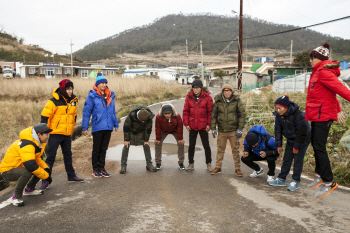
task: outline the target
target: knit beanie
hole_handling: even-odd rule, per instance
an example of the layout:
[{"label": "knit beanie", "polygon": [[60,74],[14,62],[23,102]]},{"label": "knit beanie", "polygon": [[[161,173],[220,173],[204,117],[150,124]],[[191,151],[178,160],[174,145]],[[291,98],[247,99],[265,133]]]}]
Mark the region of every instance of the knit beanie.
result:
[{"label": "knit beanie", "polygon": [[148,119],[149,115],[148,111],[144,108],[142,108],[142,109],[138,111],[137,116],[140,121],[146,121]]},{"label": "knit beanie", "polygon": [[223,93],[224,89],[229,89],[233,92],[234,92],[233,87],[229,84],[225,84],[224,86],[223,84],[222,91]]},{"label": "knit beanie", "polygon": [[192,84],[192,88],[195,86],[200,87],[202,89],[203,88],[203,84],[201,80],[199,79],[197,79],[193,81]]},{"label": "knit beanie", "polygon": [[61,95],[67,99],[69,99],[69,97],[66,91],[66,89],[68,89],[70,87],[74,88],[73,82],[72,82],[68,79],[63,79],[59,84],[59,88]]},{"label": "knit beanie", "polygon": [[252,146],[256,144],[259,140],[258,135],[256,133],[252,132],[248,132],[245,138],[245,139],[248,144],[248,145]]},{"label": "knit beanie", "polygon": [[97,86],[101,83],[108,83],[108,82],[105,76],[102,75],[102,73],[98,72],[96,79],[95,85]]},{"label": "knit beanie", "polygon": [[274,105],[278,105],[283,107],[285,108],[289,108],[289,97],[288,95],[284,95],[280,97],[275,101]]},{"label": "knit beanie", "polygon": [[310,56],[311,55],[321,60],[322,61],[327,60],[329,59],[330,51],[329,53],[330,45],[328,43],[324,43],[323,45],[316,48],[310,52]]}]

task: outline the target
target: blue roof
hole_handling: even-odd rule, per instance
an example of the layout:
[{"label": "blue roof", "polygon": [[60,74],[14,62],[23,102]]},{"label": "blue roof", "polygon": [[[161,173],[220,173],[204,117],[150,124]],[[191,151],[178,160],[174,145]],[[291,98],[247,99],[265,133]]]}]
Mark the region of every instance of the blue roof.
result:
[{"label": "blue roof", "polygon": [[143,73],[149,71],[147,70],[142,70],[138,71],[128,71],[122,72],[122,74],[129,73]]},{"label": "blue roof", "polygon": [[[256,62],[260,62],[263,60],[261,59],[265,57],[261,57],[253,61]],[[268,57],[266,57],[266,61],[272,61],[272,62],[275,60]]]}]

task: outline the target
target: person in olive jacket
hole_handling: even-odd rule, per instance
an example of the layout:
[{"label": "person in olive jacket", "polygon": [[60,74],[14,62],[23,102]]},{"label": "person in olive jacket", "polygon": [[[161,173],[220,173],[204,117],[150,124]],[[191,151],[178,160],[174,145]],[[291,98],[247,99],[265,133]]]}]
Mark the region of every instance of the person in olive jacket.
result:
[{"label": "person in olive jacket", "polygon": [[218,126],[217,151],[217,158],[216,165],[215,169],[210,173],[213,175],[221,172],[221,168],[223,160],[227,142],[228,139],[231,145],[233,158],[235,165],[235,174],[238,176],[243,176],[240,168],[239,145],[239,140],[242,136],[242,129],[244,128],[246,115],[244,106],[242,101],[239,96],[234,94],[233,86],[226,84],[222,88],[222,92],[218,93],[214,98],[215,102],[211,116],[211,129],[214,137],[217,135],[216,126]]},{"label": "person in olive jacket", "polygon": [[120,174],[126,174],[127,161],[129,152],[130,145],[136,145],[134,146],[142,145],[144,150],[146,161],[147,167],[146,165],[146,170],[150,171],[155,172],[157,171],[152,164],[152,160],[149,140],[152,129],[152,125],[153,121],[152,120],[155,116],[148,107],[142,104],[138,104],[133,107],[129,115],[126,117],[123,128],[124,134],[124,146],[122,152],[121,163],[121,167]]}]

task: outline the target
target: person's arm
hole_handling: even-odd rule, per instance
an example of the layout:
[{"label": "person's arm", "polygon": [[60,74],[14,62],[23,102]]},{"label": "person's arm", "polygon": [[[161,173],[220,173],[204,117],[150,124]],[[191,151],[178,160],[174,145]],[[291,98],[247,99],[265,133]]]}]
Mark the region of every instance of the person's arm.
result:
[{"label": "person's arm", "polygon": [[211,117],[213,109],[213,100],[211,96],[206,97],[208,98],[207,105],[207,126],[211,126]]},{"label": "person's arm", "polygon": [[92,98],[88,96],[85,101],[83,109],[83,113],[82,122],[81,126],[83,131],[86,130],[88,130],[90,118],[94,108],[94,102]]},{"label": "person's arm", "polygon": [[[335,73],[336,72],[331,69],[328,69],[324,68],[319,72],[319,76],[318,81],[323,85],[328,88],[335,93],[339,95],[343,98],[350,102],[350,90],[349,90],[340,82]],[[339,109],[337,109],[338,111],[339,113]]]},{"label": "person's arm", "polygon": [[244,143],[243,144],[244,148],[244,152],[248,152],[251,151],[251,146],[249,146],[249,145],[246,141],[246,139],[244,139]]},{"label": "person's arm", "polygon": [[145,142],[148,142],[151,134],[152,132],[153,119],[152,121],[153,116],[151,119],[149,119],[147,123],[145,129],[146,127],[145,138]]},{"label": "person's arm", "polygon": [[268,142],[268,147],[266,151],[264,152],[266,152],[266,156],[268,157],[271,156],[279,156],[279,154],[277,150],[275,139],[274,137],[271,137]]},{"label": "person's arm", "polygon": [[296,118],[295,120],[296,132],[296,138],[294,142],[293,148],[295,151],[299,151],[304,143],[305,143],[307,139],[308,129],[309,124],[305,119],[305,115],[304,113],[300,113]]},{"label": "person's arm", "polygon": [[132,124],[130,117],[130,115],[128,115],[125,120],[124,123],[123,127],[124,137],[124,141],[126,142],[130,142],[130,132]]},{"label": "person's arm", "polygon": [[183,122],[184,126],[189,126],[189,118],[190,110],[188,104],[189,99],[190,98],[186,97],[184,106],[183,111]]},{"label": "person's arm", "polygon": [[[115,104],[113,104],[113,114],[115,125],[114,123],[114,128],[119,128],[119,124],[116,114]],[[114,102],[114,99],[111,100]]]},{"label": "person's arm", "polygon": [[161,139],[161,127],[160,120],[161,120],[159,115],[156,116],[155,124],[156,140],[156,141],[160,141]]},{"label": "person's arm", "polygon": [[245,125],[246,118],[246,114],[244,105],[241,99],[238,102],[238,106],[237,104],[238,110],[237,108],[238,112],[239,121],[238,125],[238,129],[243,129]]},{"label": "person's arm", "polygon": [[178,114],[176,118],[177,120],[177,134],[178,140],[183,140],[183,124],[180,114]]},{"label": "person's arm", "polygon": [[279,116],[276,116],[275,119],[275,139],[276,147],[278,148],[282,148],[283,142],[283,137],[282,133],[283,129],[280,123],[280,122],[277,117]]},{"label": "person's arm", "polygon": [[215,102],[212,112],[211,117],[211,122],[210,126],[211,130],[216,130],[216,127],[218,115],[218,109],[217,102]]},{"label": "person's arm", "polygon": [[[49,177],[49,173],[37,164],[36,159],[35,153],[35,149],[33,145],[23,145],[25,146],[20,147],[19,154],[20,152],[21,161],[26,169],[34,175],[39,178],[45,180]],[[23,142],[22,140],[22,144],[26,144]]]},{"label": "person's arm", "polygon": [[53,116],[57,108],[54,103],[50,100],[46,103],[46,104],[41,114],[41,123],[46,123],[47,125],[49,121]]}]

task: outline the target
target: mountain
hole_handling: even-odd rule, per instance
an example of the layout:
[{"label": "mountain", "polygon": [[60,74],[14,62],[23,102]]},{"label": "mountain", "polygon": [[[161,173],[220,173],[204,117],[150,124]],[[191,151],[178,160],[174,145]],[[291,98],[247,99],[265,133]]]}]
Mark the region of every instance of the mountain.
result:
[{"label": "mountain", "polygon": [[[173,14],[157,19],[151,24],[133,28],[107,38],[91,43],[75,53],[80,60],[96,60],[109,58],[125,52],[139,54],[150,52],[155,53],[172,50],[175,46],[184,45],[187,38],[190,45],[189,50],[196,50],[200,40],[203,40],[203,53],[215,55],[224,49],[229,43],[209,43],[207,42],[226,41],[234,39],[238,36],[239,28],[238,18],[208,14],[185,15],[181,14]],[[248,48],[290,49],[291,40],[293,40],[293,51],[310,50],[326,42],[330,42],[334,52],[345,53],[350,54],[349,47],[349,40],[342,40],[311,30],[307,29],[294,32],[248,40]],[[243,37],[254,37],[296,28],[295,26],[289,25],[276,24],[245,15],[243,21]],[[237,53],[238,43],[234,42],[233,50],[231,49],[230,53]],[[336,41],[337,47],[333,48],[332,42]]]}]

